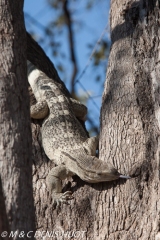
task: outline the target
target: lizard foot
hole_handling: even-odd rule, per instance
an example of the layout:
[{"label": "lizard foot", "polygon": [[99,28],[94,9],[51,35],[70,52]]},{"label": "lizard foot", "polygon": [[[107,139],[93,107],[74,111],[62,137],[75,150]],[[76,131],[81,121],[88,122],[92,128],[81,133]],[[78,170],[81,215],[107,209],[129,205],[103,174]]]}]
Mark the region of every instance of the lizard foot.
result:
[{"label": "lizard foot", "polygon": [[67,202],[75,197],[72,196],[72,192],[71,191],[67,191],[64,193],[56,193],[55,195],[55,192],[52,196],[54,202],[54,206],[55,204],[57,208],[58,207],[62,204],[64,203],[66,204],[70,204]]}]

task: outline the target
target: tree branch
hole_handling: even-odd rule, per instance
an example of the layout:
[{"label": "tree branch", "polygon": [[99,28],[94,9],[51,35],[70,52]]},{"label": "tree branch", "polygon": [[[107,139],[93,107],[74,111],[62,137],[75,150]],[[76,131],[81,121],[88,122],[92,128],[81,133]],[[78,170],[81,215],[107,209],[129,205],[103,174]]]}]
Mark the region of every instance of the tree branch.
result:
[{"label": "tree branch", "polygon": [[27,31],[27,60],[28,60],[33,64],[40,70],[46,74],[49,78],[51,78],[55,81],[56,81],[60,88],[61,89],[64,91],[66,96],[71,97],[71,96],[65,85],[61,79],[60,78],[56,69],[54,65],[51,61],[47,56],[44,51],[40,46],[31,36]]}]

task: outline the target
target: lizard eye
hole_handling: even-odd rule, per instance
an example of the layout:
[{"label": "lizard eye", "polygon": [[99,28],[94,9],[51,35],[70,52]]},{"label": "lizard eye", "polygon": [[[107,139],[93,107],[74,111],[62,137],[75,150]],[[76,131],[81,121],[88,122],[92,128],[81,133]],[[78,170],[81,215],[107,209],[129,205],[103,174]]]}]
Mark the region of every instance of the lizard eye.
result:
[{"label": "lizard eye", "polygon": [[99,172],[98,171],[97,175],[100,176],[103,174]]}]

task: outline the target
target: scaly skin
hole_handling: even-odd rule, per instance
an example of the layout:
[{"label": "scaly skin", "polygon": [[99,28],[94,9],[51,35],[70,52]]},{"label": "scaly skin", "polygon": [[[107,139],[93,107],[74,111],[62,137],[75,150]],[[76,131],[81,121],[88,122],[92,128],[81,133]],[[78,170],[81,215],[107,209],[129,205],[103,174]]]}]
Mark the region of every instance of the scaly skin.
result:
[{"label": "scaly skin", "polygon": [[83,180],[87,182],[94,183],[114,180],[123,177],[112,165],[101,160],[96,157],[96,152],[98,145],[98,137],[94,137],[88,138],[87,134],[77,118],[84,119],[87,112],[87,108],[79,102],[65,95],[62,88],[59,88],[58,84],[53,80],[45,75],[44,73],[37,69],[29,62],[28,69],[29,69],[28,80],[37,101],[35,105],[31,107],[31,117],[39,119],[44,118],[42,125],[42,142],[44,150],[49,159],[53,161],[58,167],[52,168],[47,178],[47,184],[52,194],[53,201],[58,204],[61,202],[65,202],[72,199],[72,193],[68,191],[62,194],[62,189],[61,180],[63,180],[69,176],[78,175]]}]

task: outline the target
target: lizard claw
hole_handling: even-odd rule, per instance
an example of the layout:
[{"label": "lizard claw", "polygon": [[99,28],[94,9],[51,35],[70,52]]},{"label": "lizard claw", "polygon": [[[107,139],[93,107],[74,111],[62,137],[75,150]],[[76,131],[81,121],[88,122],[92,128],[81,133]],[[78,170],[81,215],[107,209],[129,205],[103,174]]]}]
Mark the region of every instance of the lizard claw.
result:
[{"label": "lizard claw", "polygon": [[54,203],[55,205],[56,203],[56,207],[58,207],[62,204],[70,204],[67,202],[75,197],[72,196],[72,192],[71,191],[67,191],[64,193],[57,193],[53,195]]}]

